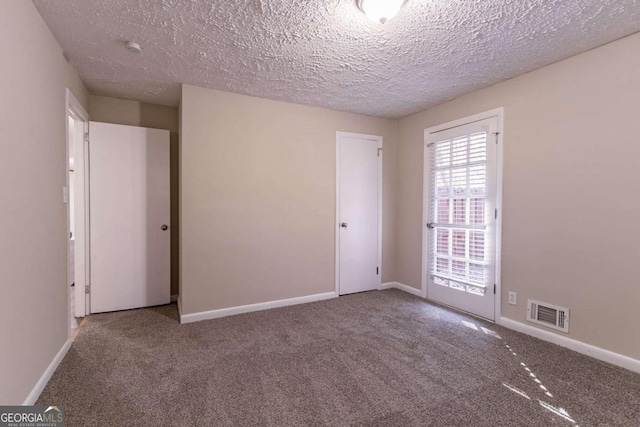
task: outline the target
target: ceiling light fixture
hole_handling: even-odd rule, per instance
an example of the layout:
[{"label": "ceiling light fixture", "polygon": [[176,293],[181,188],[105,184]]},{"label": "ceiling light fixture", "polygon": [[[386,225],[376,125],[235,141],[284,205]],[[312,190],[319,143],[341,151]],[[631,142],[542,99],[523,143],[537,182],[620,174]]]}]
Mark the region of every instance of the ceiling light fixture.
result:
[{"label": "ceiling light fixture", "polygon": [[372,20],[383,24],[397,15],[406,0],[357,0],[358,7]]}]

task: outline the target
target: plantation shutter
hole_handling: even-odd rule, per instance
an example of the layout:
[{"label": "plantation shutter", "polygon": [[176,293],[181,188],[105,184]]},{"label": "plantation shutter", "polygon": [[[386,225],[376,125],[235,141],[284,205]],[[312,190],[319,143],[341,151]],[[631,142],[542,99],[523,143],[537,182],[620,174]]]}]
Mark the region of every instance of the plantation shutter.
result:
[{"label": "plantation shutter", "polygon": [[430,162],[428,225],[430,229],[429,273],[435,284],[459,290],[470,294],[485,295],[489,286],[488,280],[489,254],[488,230],[489,216],[494,213],[487,210],[487,153],[488,131],[481,131],[435,142],[428,146]]}]

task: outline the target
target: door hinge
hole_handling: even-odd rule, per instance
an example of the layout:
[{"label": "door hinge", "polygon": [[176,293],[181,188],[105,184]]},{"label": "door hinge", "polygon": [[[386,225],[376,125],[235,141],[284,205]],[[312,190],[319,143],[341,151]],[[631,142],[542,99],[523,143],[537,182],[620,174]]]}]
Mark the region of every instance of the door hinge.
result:
[{"label": "door hinge", "polygon": [[85,288],[85,294],[90,294],[90,285],[86,285]]},{"label": "door hinge", "polygon": [[84,134],[84,142],[88,143],[89,141],[89,134],[90,133],[86,132]]},{"label": "door hinge", "polygon": [[378,148],[377,151],[377,156],[379,157],[381,152],[383,149],[384,148]]},{"label": "door hinge", "polygon": [[498,215],[498,210],[496,207],[495,212],[495,219],[497,219]]},{"label": "door hinge", "polygon": [[378,276],[379,272],[379,267],[376,267],[376,273]]},{"label": "door hinge", "polygon": [[500,132],[495,132],[493,133],[495,136],[495,143],[498,144],[499,140],[499,138]]},{"label": "door hinge", "polygon": [[494,284],[494,286],[493,293],[496,294],[496,284]]}]

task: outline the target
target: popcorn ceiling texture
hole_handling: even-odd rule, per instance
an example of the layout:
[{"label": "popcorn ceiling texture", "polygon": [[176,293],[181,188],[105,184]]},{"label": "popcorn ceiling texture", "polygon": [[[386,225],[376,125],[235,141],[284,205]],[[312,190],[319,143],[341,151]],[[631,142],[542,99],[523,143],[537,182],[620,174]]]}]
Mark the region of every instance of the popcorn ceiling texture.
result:
[{"label": "popcorn ceiling texture", "polygon": [[[369,21],[351,0],[33,0],[67,55],[92,93],[172,106],[179,102],[181,83],[278,100],[390,118],[401,117],[577,54],[640,30],[640,0],[409,0],[396,18],[383,25]],[[131,53],[123,47],[126,40],[137,41],[143,48],[142,54]]]}]

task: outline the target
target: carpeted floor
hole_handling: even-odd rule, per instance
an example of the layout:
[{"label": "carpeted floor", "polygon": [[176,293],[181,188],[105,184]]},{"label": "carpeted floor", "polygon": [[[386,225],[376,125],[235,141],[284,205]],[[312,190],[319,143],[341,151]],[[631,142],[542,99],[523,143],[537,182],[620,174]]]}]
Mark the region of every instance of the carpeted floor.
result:
[{"label": "carpeted floor", "polygon": [[326,301],[182,325],[178,324],[176,305],[91,316],[37,402],[65,406],[68,426],[234,426],[581,426],[640,426],[640,375],[598,361],[554,345],[428,303],[395,289],[357,294]]}]

